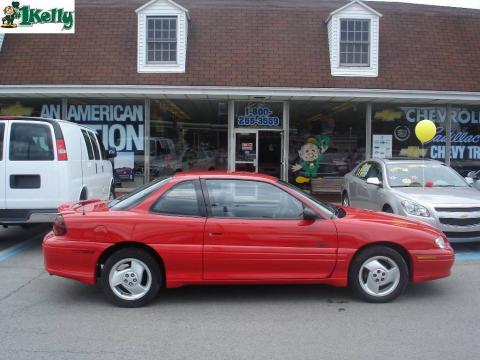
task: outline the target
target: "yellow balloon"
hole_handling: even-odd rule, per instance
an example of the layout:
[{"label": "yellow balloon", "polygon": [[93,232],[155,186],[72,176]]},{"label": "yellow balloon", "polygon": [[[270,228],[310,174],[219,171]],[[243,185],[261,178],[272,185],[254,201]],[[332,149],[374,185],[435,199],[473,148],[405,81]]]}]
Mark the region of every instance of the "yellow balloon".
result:
[{"label": "yellow balloon", "polygon": [[433,139],[436,133],[436,127],[434,123],[430,120],[423,120],[419,122],[418,123],[415,128],[415,133],[420,142],[424,143],[429,141]]}]

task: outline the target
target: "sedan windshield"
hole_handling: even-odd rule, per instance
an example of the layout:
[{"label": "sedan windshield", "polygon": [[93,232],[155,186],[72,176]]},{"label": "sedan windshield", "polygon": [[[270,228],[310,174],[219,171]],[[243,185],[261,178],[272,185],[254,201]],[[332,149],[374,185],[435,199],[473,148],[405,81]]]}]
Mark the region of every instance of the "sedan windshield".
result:
[{"label": "sedan windshield", "polygon": [[111,201],[108,206],[113,210],[126,210],[131,208],[137,205],[141,202],[152,193],[168,182],[172,178],[170,177],[166,178],[162,177],[163,178],[158,178],[151,182],[137,188],[131,192]]},{"label": "sedan windshield", "polygon": [[426,162],[422,163],[407,163],[391,164],[387,165],[387,176],[390,187],[467,187],[468,185],[460,175],[446,165]]}]

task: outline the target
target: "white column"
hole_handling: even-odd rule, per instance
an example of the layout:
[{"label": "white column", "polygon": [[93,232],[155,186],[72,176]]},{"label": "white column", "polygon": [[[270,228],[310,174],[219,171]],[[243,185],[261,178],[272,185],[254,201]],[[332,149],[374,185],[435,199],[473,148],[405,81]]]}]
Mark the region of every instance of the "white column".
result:
[{"label": "white column", "polygon": [[368,103],[366,107],[366,138],[365,153],[365,157],[366,159],[370,159],[372,154],[371,150],[372,134],[372,104]]},{"label": "white column", "polygon": [[229,99],[228,104],[228,146],[227,150],[228,154],[228,170],[232,172],[235,168],[235,145],[234,122],[234,118],[235,114],[234,105],[234,101]]}]

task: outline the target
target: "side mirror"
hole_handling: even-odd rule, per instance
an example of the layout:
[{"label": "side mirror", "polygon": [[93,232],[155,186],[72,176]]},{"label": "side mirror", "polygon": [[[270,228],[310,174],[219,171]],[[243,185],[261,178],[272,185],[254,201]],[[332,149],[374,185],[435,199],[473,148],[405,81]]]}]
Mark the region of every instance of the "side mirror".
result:
[{"label": "side mirror", "polygon": [[466,178],[465,176],[465,181],[470,185],[474,184],[474,178],[467,176]]},{"label": "side mirror", "polygon": [[478,177],[477,176],[475,171],[471,171],[467,174],[466,178],[472,178],[470,179],[474,180]]},{"label": "side mirror", "polygon": [[314,212],[311,208],[306,207],[304,210],[303,215],[303,219],[305,220],[314,221],[318,219],[319,218],[318,214]]},{"label": "side mirror", "polygon": [[382,182],[377,178],[379,177],[371,177],[366,180],[366,183],[371,185],[380,186],[378,187],[382,186]]},{"label": "side mirror", "polygon": [[107,157],[110,159],[117,157],[117,153],[116,149],[115,149],[112,148],[107,151]]}]

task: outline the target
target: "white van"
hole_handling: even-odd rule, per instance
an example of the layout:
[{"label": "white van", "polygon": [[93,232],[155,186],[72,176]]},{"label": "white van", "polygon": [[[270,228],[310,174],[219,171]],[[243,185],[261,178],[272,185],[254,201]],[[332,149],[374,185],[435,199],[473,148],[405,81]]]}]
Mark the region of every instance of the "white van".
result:
[{"label": "white van", "polygon": [[115,151],[106,152],[100,139],[93,130],[67,121],[28,117],[0,117],[0,225],[52,222],[56,215],[58,206],[63,203],[81,200],[98,199],[107,199],[113,196],[114,192],[112,165],[108,157],[115,157]]}]

